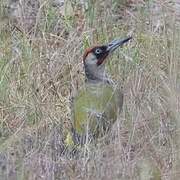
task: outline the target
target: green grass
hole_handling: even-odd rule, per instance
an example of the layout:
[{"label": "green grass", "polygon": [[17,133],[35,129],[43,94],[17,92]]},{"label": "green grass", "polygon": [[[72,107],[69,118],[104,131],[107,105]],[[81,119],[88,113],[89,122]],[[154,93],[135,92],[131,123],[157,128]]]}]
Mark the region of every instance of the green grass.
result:
[{"label": "green grass", "polygon": [[[1,4],[0,37],[0,179],[40,179],[46,177],[46,179],[148,179],[179,179],[180,173],[179,167],[180,163],[179,154],[180,102],[180,32],[178,16],[171,11],[174,7],[172,3],[161,4],[157,1],[144,1],[144,3],[129,4],[129,1],[110,0],[100,1],[90,1],[82,6],[78,0],[74,3],[68,1],[64,7],[53,7],[50,1],[44,2],[37,11],[37,15],[32,25],[34,33],[28,34],[29,29],[23,26],[21,20],[16,21],[3,7],[8,3],[4,0]],[[96,146],[92,144],[80,149],[79,158],[73,157],[73,153],[65,149],[64,143],[65,135],[70,128],[71,108],[69,100],[84,83],[84,77],[82,61],[83,52],[85,48],[95,44],[107,43],[115,38],[124,37],[132,34],[133,40],[110,57],[107,68],[114,80],[123,86],[125,98],[122,112],[107,138],[100,139]]]}]

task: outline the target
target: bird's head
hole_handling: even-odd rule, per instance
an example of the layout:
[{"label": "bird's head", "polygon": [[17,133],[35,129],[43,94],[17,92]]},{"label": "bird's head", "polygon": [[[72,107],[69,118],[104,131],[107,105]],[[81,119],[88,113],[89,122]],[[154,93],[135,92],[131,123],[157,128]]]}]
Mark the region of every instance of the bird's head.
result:
[{"label": "bird's head", "polygon": [[105,61],[110,54],[119,47],[123,45],[125,43],[129,41],[133,37],[129,37],[122,40],[116,39],[106,45],[97,46],[91,47],[93,48],[88,48],[85,52],[83,57],[83,61],[85,69],[85,72],[88,79],[90,79],[94,80],[102,78],[102,73],[104,73],[104,67]]}]

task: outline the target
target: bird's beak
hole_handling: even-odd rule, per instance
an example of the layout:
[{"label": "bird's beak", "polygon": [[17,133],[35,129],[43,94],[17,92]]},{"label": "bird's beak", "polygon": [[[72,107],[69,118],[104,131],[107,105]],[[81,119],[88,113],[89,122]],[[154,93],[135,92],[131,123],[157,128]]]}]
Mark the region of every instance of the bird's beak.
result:
[{"label": "bird's beak", "polygon": [[121,46],[125,43],[129,41],[131,38],[132,40],[132,37],[128,37],[122,40],[120,40],[118,39],[114,40],[107,45],[107,47],[106,51],[109,53],[113,52],[114,50]]}]

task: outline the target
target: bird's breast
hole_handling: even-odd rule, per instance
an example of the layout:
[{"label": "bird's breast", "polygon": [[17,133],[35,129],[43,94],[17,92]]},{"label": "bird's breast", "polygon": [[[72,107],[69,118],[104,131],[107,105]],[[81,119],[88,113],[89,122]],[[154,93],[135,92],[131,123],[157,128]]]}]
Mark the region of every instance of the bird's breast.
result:
[{"label": "bird's breast", "polygon": [[97,125],[96,124],[100,119],[101,121],[105,119],[109,121],[115,121],[117,117],[117,109],[116,96],[116,92],[113,87],[108,84],[87,84],[83,90],[82,88],[76,97],[75,96],[74,103],[74,125],[76,130],[80,132],[84,131],[84,127],[88,124],[90,125],[90,129]]}]

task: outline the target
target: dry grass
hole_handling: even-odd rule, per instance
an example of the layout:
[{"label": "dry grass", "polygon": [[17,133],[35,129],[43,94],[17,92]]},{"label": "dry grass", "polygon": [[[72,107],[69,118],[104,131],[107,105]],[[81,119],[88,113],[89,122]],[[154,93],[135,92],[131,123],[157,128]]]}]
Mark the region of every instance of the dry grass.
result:
[{"label": "dry grass", "polygon": [[[19,7],[15,1],[8,10],[6,1],[1,0],[0,67],[0,179],[4,180],[9,179],[113,179],[156,179],[175,180],[180,178],[180,154],[179,150],[180,146],[179,140],[180,118],[180,31],[178,4],[166,1],[132,1],[108,0],[102,1],[90,0],[85,3],[67,1],[66,5],[60,7],[55,3],[48,1],[36,2],[36,5],[26,5],[27,1],[22,1]],[[108,68],[114,80],[121,83],[124,88],[125,100],[122,113],[118,119],[111,132],[106,138],[101,140],[95,145],[89,145],[81,149],[77,158],[64,147],[64,138],[70,123],[70,99],[82,85],[84,81],[82,62],[82,55],[85,47],[97,43],[103,43],[118,37],[124,37],[129,34],[133,34],[133,41],[114,55],[108,64]]]}]

